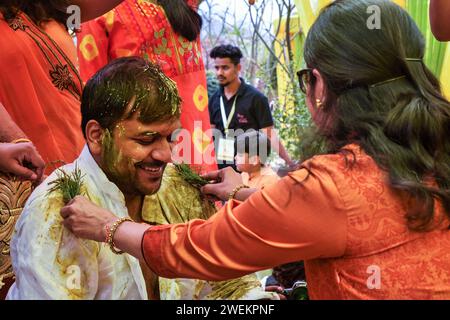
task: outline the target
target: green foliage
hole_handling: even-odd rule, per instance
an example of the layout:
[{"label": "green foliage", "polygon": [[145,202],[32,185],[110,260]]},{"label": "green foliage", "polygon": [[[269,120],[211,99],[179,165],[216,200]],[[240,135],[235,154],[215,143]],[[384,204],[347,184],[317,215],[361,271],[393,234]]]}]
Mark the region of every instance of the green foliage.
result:
[{"label": "green foliage", "polygon": [[196,188],[199,189],[205,185],[209,183],[207,180],[202,178],[202,177],[192,170],[190,166],[186,164],[174,164],[175,168],[181,177],[187,182]]},{"label": "green foliage", "polygon": [[424,61],[436,77],[440,78],[447,48],[448,43],[438,41],[432,33],[430,25],[429,10],[430,0],[407,0],[406,7],[409,13],[414,19],[425,38],[426,44],[426,52]]},{"label": "green foliage", "polygon": [[[300,91],[295,72],[291,72],[290,78],[291,78],[286,91],[286,95],[278,97],[278,102],[277,107],[273,110],[273,115],[276,127],[279,131],[279,136],[287,149],[292,159],[303,160],[318,152],[323,149],[321,140],[312,139],[311,137],[316,135],[309,111],[307,107],[304,94]],[[289,70],[294,70],[299,69],[293,65]]]},{"label": "green foliage", "polygon": [[279,136],[293,159],[299,159],[301,155],[300,152],[300,143],[301,129],[309,123],[309,115],[305,112],[304,99],[300,99],[300,103],[296,103],[293,107],[289,107],[285,104],[280,105],[272,111],[275,123],[275,127],[279,130]]},{"label": "green foliage", "polygon": [[81,170],[77,167],[75,167],[75,170],[70,174],[66,172],[59,168],[57,172],[58,179],[49,183],[49,185],[54,185],[48,192],[49,194],[56,191],[61,191],[65,205],[78,195],[82,194],[83,179],[83,175],[81,174]]}]

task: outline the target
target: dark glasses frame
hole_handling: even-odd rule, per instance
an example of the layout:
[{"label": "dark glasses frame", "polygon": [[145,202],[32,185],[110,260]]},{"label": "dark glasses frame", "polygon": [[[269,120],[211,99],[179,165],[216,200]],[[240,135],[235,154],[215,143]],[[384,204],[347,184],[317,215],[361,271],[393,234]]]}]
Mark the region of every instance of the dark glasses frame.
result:
[{"label": "dark glasses frame", "polygon": [[298,82],[299,80],[299,86],[302,92],[305,94],[307,93],[307,85],[313,85],[314,80],[315,78],[313,74],[313,69],[309,68],[305,68],[307,69],[303,69],[297,72]]}]

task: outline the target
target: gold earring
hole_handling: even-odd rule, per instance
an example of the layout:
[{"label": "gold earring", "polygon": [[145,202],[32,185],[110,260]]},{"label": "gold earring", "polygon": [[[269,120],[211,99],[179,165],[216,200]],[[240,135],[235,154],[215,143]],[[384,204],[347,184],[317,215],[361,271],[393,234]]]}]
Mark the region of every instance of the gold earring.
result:
[{"label": "gold earring", "polygon": [[323,107],[323,103],[320,99],[316,99],[316,104],[318,109],[321,109]]}]

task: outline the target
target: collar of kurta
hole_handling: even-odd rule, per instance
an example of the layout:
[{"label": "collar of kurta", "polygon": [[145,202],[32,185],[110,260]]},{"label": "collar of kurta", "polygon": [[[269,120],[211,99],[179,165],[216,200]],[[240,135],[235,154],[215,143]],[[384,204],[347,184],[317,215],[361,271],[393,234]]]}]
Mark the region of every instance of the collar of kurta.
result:
[{"label": "collar of kurta", "polygon": [[120,190],[114,183],[110,181],[106,175],[97,163],[90,152],[89,147],[85,145],[80,155],[76,161],[76,163],[82,171],[84,173],[90,175],[90,180],[92,180],[99,189],[98,191],[102,193],[113,201],[121,202],[125,207],[125,198],[123,194]]}]

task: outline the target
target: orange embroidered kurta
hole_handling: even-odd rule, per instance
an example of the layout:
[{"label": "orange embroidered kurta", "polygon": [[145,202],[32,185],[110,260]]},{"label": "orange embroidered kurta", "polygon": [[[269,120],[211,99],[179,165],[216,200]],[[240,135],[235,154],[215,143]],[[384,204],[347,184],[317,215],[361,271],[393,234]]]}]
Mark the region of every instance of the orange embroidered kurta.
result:
[{"label": "orange embroidered kurta", "polygon": [[[439,228],[427,233],[417,233],[409,231],[405,222],[405,206],[400,197],[390,189],[386,183],[387,175],[377,167],[375,162],[355,145],[351,145],[346,148],[352,150],[356,157],[355,165],[348,167],[344,154],[317,156],[306,163],[309,173],[304,169],[292,173],[275,185],[269,186],[252,196],[244,203],[231,202],[208,221],[198,220],[186,224],[152,227],[144,234],[143,251],[147,262],[154,271],[164,277],[191,277],[213,280],[222,280],[293,261],[305,260],[309,294],[312,299],[450,299],[450,237],[448,218]],[[443,214],[440,205],[436,205],[438,215]]]},{"label": "orange embroidered kurta", "polygon": [[[138,0],[126,0],[113,10],[101,17],[83,24],[78,37],[78,51],[81,73],[83,81],[87,81],[94,73],[113,59],[126,56],[138,56],[143,57],[159,65],[165,74],[176,82],[182,101],[181,123],[183,127],[190,132],[189,136],[183,135],[183,150],[176,154],[186,163],[196,164],[204,172],[217,169],[212,142],[208,109],[208,101],[205,70],[201,53],[200,39],[190,42],[174,32],[161,6],[148,1]],[[188,2],[192,7],[197,0],[189,0]]]},{"label": "orange embroidered kurta", "polygon": [[82,83],[75,65],[76,59],[76,49],[70,36],[65,28],[54,21],[43,24],[42,28],[38,28],[26,15],[21,14],[13,21],[7,23],[0,14],[0,68],[1,72],[0,83],[0,101],[8,112],[13,120],[33,142],[46,163],[61,160],[68,163],[73,161],[81,151],[84,144],[84,140],[81,129],[80,98],[82,87]]}]

